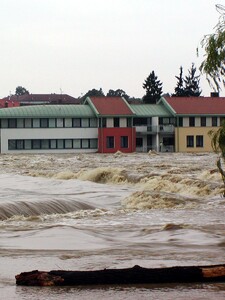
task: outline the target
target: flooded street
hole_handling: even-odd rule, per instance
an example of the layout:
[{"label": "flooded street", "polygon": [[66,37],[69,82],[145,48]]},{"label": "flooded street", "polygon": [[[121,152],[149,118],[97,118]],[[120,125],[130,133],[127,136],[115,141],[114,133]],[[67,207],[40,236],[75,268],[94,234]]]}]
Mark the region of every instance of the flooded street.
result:
[{"label": "flooded street", "polygon": [[23,272],[37,269],[41,271],[60,270],[96,270],[106,268],[122,268],[137,265],[144,267],[164,267],[169,266],[218,264],[225,263],[225,200],[222,196],[222,181],[216,167],[216,154],[183,154],[179,153],[147,154],[127,154],[117,153],[113,155],[100,154],[36,155],[0,155],[0,170],[1,185],[0,202],[0,261],[1,265],[0,286],[2,299],[98,299],[102,297],[111,299],[225,299],[225,283],[209,284],[178,284],[137,286],[91,287],[60,287],[50,288],[24,287],[15,285],[15,275]]}]

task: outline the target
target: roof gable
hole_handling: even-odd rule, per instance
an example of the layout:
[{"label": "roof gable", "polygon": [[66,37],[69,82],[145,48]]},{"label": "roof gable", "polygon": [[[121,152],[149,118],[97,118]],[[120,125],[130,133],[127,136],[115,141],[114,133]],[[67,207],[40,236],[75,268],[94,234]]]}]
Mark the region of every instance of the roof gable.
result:
[{"label": "roof gable", "polygon": [[164,97],[166,103],[169,107],[175,114],[180,115],[225,115],[225,97]]},{"label": "roof gable", "polygon": [[88,97],[86,101],[89,103],[97,115],[106,116],[131,116],[135,114],[130,106],[123,97]]}]

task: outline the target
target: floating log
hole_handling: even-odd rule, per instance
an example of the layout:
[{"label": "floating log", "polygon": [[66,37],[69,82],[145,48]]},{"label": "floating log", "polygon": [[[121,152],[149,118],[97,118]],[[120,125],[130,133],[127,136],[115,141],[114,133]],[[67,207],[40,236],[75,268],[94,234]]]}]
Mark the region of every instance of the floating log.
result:
[{"label": "floating log", "polygon": [[65,271],[61,270],[48,272],[35,270],[30,272],[24,272],[15,276],[17,285],[32,286],[67,286],[90,285],[102,285],[125,284],[129,284],[174,283],[212,282],[220,282],[225,281],[225,264],[221,265],[201,266],[182,266],[163,268],[143,268],[137,265],[132,268],[120,269],[107,269],[92,271]]}]

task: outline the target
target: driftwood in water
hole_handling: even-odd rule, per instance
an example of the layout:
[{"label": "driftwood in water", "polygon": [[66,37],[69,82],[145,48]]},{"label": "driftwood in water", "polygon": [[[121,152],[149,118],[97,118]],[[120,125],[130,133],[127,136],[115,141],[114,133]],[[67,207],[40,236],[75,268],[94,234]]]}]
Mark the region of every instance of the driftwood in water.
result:
[{"label": "driftwood in water", "polygon": [[162,283],[176,283],[199,282],[208,282],[225,281],[225,263],[224,265],[204,266],[186,266],[163,268],[143,268],[139,266],[134,266],[133,268],[119,269],[108,269],[93,271],[61,271],[63,270],[46,272],[37,270],[29,272],[24,272],[16,276],[16,285],[35,286],[66,286],[89,285],[97,285],[128,284],[139,284]]}]

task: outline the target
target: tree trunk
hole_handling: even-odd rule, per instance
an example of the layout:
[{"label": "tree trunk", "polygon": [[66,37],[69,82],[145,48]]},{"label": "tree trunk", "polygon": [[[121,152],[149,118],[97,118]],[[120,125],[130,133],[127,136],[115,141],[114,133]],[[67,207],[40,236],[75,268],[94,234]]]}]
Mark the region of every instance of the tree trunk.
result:
[{"label": "tree trunk", "polygon": [[30,272],[24,272],[16,276],[16,285],[35,286],[66,286],[89,285],[102,285],[125,284],[143,284],[170,283],[205,282],[212,282],[225,281],[225,265],[216,265],[212,266],[186,266],[163,268],[143,268],[139,266],[134,266],[133,268],[119,269],[106,269],[94,271],[52,271],[48,272],[35,270]]}]

